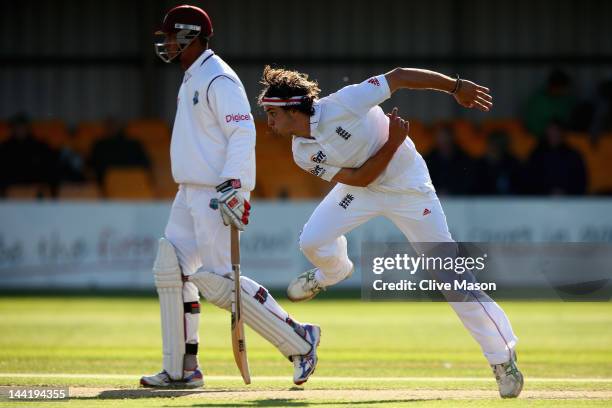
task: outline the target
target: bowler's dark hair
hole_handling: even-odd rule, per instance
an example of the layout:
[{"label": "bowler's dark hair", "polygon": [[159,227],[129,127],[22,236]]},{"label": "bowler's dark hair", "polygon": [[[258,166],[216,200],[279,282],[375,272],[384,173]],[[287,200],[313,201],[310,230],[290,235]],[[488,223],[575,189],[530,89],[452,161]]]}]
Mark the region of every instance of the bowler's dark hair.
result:
[{"label": "bowler's dark hair", "polygon": [[320,92],[317,81],[309,80],[307,74],[280,68],[273,68],[268,65],[264,69],[260,83],[264,85],[264,88],[261,92],[258,98],[258,104],[263,107],[262,98],[267,97],[290,97],[303,96],[302,101],[299,105],[284,106],[285,110],[295,110],[306,114],[310,116],[314,115],[313,103],[317,98]]}]

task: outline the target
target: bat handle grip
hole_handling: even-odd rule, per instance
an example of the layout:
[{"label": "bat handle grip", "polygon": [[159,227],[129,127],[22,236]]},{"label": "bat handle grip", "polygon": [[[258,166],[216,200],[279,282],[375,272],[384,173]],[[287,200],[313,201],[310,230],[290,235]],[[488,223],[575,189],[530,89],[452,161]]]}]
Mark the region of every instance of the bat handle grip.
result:
[{"label": "bat handle grip", "polygon": [[217,210],[219,207],[219,203],[217,198],[212,198],[209,203],[209,207],[214,210]]}]

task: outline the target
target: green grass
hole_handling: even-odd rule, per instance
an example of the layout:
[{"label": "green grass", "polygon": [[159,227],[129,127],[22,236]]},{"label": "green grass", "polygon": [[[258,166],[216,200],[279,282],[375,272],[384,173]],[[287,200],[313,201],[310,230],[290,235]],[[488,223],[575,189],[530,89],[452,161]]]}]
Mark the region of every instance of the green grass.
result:
[{"label": "green grass", "polygon": [[[315,322],[324,328],[316,376],[304,387],[309,390],[420,390],[495,390],[495,384],[487,364],[478,347],[449,307],[443,303],[364,303],[354,300],[327,300],[298,304],[283,304],[297,320]],[[153,298],[87,297],[0,297],[0,373],[59,373],[120,375],[115,378],[0,377],[0,385],[54,385],[125,388],[135,388],[139,375],[157,372],[160,367],[161,346],[157,300]],[[537,378],[612,378],[612,303],[505,302],[501,305],[509,315],[519,339],[519,364],[527,379],[526,390],[563,390],[590,391],[612,391],[612,382],[572,381],[562,382],[538,381]],[[291,390],[292,366],[272,347],[252,331],[247,331],[247,343],[253,384],[247,388],[237,379],[215,378],[219,376],[238,376],[231,350],[228,313],[204,304],[202,311],[200,358],[207,377],[207,390]],[[245,396],[241,401],[215,400],[200,398],[78,399],[65,402],[53,402],[51,406],[145,406],[178,406],[377,406],[499,406],[522,406],[527,400],[505,401],[493,399],[438,401],[365,401],[301,400],[297,390],[295,399],[278,400]],[[530,406],[610,406],[612,400],[528,400]],[[433,381],[430,377],[476,377],[491,380]],[[385,379],[380,377],[427,377],[423,379]],[[324,377],[362,377],[366,379],[330,379]],[[272,379],[258,379],[257,376],[272,376]]]}]

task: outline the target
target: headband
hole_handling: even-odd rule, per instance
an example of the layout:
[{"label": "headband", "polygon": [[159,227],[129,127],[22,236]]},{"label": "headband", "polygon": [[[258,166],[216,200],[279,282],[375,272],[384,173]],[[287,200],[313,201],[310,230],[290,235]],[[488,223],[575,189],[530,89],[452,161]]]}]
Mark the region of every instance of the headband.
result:
[{"label": "headband", "polygon": [[297,105],[301,104],[305,96],[293,96],[291,97],[263,97],[261,100],[262,105],[267,106],[286,106]]}]

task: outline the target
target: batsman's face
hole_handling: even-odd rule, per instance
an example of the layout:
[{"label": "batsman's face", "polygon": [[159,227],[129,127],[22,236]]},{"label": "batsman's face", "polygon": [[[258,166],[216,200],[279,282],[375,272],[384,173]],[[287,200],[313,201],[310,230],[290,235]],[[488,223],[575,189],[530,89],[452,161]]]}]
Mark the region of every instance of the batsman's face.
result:
[{"label": "batsman's face", "polygon": [[166,36],[165,41],[166,48],[168,53],[168,56],[172,59],[176,57],[176,56],[179,52],[179,46],[176,39],[176,35],[175,33],[171,33]]},{"label": "batsman's face", "polygon": [[267,121],[268,125],[274,134],[282,136],[291,136],[293,133],[293,122],[294,120],[290,112],[280,107],[272,106],[266,106],[265,110],[267,117]]}]

